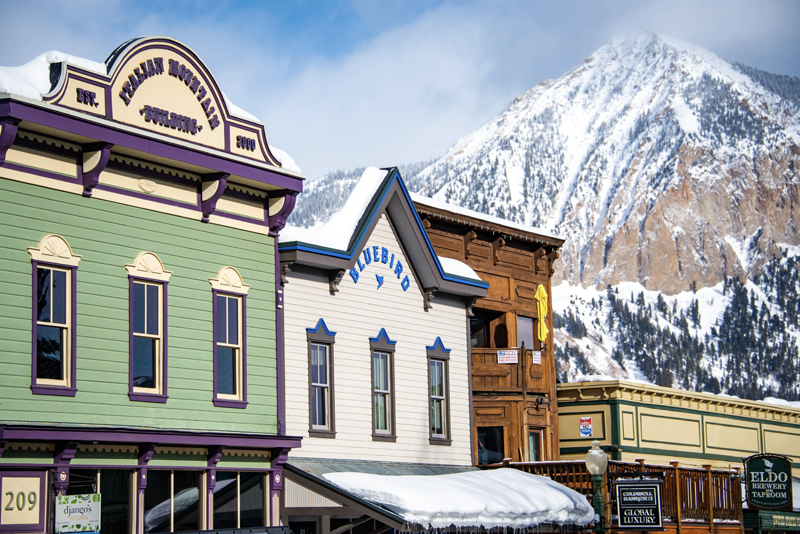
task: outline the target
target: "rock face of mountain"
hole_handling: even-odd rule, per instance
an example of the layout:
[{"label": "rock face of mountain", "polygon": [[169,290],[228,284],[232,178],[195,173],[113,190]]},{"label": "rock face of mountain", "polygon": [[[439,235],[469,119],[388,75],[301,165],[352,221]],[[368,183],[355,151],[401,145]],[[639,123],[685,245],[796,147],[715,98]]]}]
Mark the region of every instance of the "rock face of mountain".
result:
[{"label": "rock face of mountain", "polygon": [[629,280],[668,294],[717,284],[727,276],[750,277],[777,252],[776,244],[798,245],[798,167],[800,163],[800,79],[775,75],[729,63],[696,46],[644,33],[613,40],[559,80],[543,82],[515,100],[506,111],[457,142],[444,157],[409,179],[411,189],[437,199],[556,232],[567,238],[558,275],[572,284],[606,286]]}]

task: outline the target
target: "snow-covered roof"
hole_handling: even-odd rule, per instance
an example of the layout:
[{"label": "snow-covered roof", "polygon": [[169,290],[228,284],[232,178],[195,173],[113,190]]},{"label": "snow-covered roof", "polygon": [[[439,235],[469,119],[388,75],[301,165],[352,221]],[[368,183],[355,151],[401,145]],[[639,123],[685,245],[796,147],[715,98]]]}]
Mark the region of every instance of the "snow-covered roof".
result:
[{"label": "snow-covered roof", "polygon": [[[23,65],[15,67],[6,67],[0,66],[0,94],[12,94],[39,101],[43,101],[43,96],[51,91],[52,85],[50,68],[51,64],[65,62],[91,72],[102,75],[108,76],[106,64],[57,51],[48,51],[34,58]],[[259,119],[250,113],[236,105],[222,92],[223,98],[230,114],[257,123],[262,123]],[[284,169],[297,172],[302,172],[292,158],[285,152],[270,146],[270,151],[281,163]]]},{"label": "snow-covered roof", "polygon": [[334,214],[326,223],[310,228],[305,228],[288,225],[282,230],[279,239],[282,243],[298,241],[303,243],[341,250],[346,250],[360,220],[379,187],[388,174],[387,170],[371,167],[367,167],[352,191],[347,201],[340,211]]},{"label": "snow-covered roof", "polygon": [[525,528],[544,524],[587,526],[594,519],[594,511],[585,497],[573,490],[544,477],[530,474],[514,469],[503,469],[428,476],[391,476],[349,472],[330,473],[323,475],[328,481],[361,498],[380,505],[400,515],[410,524],[418,524],[427,529],[447,528],[451,526],[495,528],[500,527]]},{"label": "snow-covered roof", "polygon": [[413,202],[417,205],[427,206],[436,209],[442,210],[472,218],[477,219],[503,227],[558,240],[564,240],[565,238],[558,236],[540,228],[530,226],[481,213],[465,208],[451,204],[415,193],[410,193]]},{"label": "snow-covered roof", "polygon": [[[326,223],[310,228],[306,228],[287,225],[282,231],[279,238],[280,243],[301,242],[310,245],[343,251],[347,250],[351,240],[363,216],[389,172],[389,170],[367,167],[341,210],[333,214]],[[438,257],[442,270],[447,274],[478,281],[482,281],[479,275],[465,263],[454,259]]]}]

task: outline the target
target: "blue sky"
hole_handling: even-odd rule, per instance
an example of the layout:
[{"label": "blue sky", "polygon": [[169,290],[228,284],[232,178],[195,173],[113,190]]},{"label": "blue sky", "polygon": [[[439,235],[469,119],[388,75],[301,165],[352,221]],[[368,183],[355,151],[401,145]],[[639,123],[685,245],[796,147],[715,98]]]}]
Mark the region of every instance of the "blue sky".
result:
[{"label": "blue sky", "polygon": [[502,111],[516,97],[543,80],[563,75],[618,33],[647,30],[697,43],[724,58],[778,73],[800,76],[800,3],[792,0],[660,1],[442,1],[396,0],[308,1],[123,1],[107,0],[33,1],[1,0],[0,9],[5,23],[0,34],[0,66],[20,65],[41,53],[53,49],[101,62],[119,44],[131,38],[148,35],[169,35],[187,44],[205,61],[230,99],[263,121],[270,143],[288,152],[311,180],[328,171],[369,165],[387,166],[439,157],[458,139]]}]

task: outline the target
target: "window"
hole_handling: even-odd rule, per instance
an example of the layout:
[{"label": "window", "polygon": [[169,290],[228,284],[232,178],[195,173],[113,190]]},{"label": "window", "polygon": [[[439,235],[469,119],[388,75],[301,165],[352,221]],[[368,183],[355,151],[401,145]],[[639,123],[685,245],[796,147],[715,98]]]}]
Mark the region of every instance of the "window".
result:
[{"label": "window", "polygon": [[265,495],[265,474],[261,472],[247,472],[221,471],[217,470],[216,475],[216,480],[213,492],[213,526],[214,530],[261,527],[266,526],[267,522],[267,515]]},{"label": "window", "polygon": [[28,248],[32,263],[32,296],[33,302],[31,388],[34,394],[74,396],[76,391],[76,288],[77,268],[81,257],[74,255],[66,241],[58,235],[48,235],[41,240],[37,248]]},{"label": "window", "polygon": [[370,338],[370,343],[372,354],[372,383],[373,441],[396,441],[395,416],[394,373],[393,362],[395,342],[390,340],[384,329],[381,330],[376,338]]},{"label": "window", "polygon": [[208,280],[212,287],[213,309],[213,331],[214,377],[213,400],[215,407],[245,408],[247,404],[246,390],[246,295],[250,287],[244,284],[238,271],[232,267],[224,267],[219,273],[217,278]]},{"label": "window", "polygon": [[314,329],[306,328],[309,347],[309,437],[335,438],[334,414],[334,391],[333,350],[336,332],[331,332],[321,317]]},{"label": "window", "polygon": [[450,349],[445,349],[441,340],[438,336],[433,345],[426,348],[428,357],[429,411],[429,442],[433,445],[451,445],[450,434],[449,384],[448,370]]},{"label": "window", "polygon": [[529,461],[535,462],[542,461],[542,430],[529,430]]},{"label": "window", "polygon": [[100,523],[103,534],[128,534],[132,531],[131,496],[131,486],[130,481],[132,472],[127,470],[111,469],[81,469],[69,468],[69,484],[66,490],[66,495],[76,495],[96,493],[100,493],[102,497],[102,504],[100,514]]},{"label": "window", "polygon": [[172,272],[164,270],[161,260],[152,252],[145,252],[138,255],[133,264],[125,265],[129,278],[129,398],[136,401],[157,402],[166,403],[167,397],[167,285]]},{"label": "window", "polygon": [[525,350],[535,350],[534,345],[534,319],[522,316],[517,316],[517,346],[520,347],[524,344]]},{"label": "window", "polygon": [[[203,471],[165,470],[147,469],[147,485],[144,492],[143,505],[143,533],[204,530],[204,525],[205,475]],[[101,521],[101,525],[105,534],[105,527]]]},{"label": "window", "polygon": [[505,457],[504,440],[504,427],[500,426],[495,426],[491,427],[477,427],[478,465],[494,464],[501,463]]}]

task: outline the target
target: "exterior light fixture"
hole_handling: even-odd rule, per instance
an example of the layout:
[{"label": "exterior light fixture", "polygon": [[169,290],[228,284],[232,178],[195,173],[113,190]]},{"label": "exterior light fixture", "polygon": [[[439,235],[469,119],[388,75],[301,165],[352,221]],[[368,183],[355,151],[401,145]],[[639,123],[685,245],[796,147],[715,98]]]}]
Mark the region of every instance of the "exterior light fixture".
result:
[{"label": "exterior light fixture", "polygon": [[604,501],[601,490],[604,472],[605,473],[608,463],[608,458],[605,452],[600,449],[600,442],[595,439],[585,457],[586,468],[592,476],[594,488],[593,505],[595,512],[595,532],[605,532],[604,519]]}]

